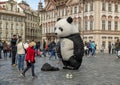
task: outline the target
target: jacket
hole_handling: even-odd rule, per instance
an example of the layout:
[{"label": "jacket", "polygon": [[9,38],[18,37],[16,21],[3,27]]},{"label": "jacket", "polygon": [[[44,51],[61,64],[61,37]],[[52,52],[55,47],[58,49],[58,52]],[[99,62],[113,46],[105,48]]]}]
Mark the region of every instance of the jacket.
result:
[{"label": "jacket", "polygon": [[29,60],[30,62],[35,63],[35,52],[34,48],[29,46],[26,51],[27,51],[25,59],[27,63]]}]

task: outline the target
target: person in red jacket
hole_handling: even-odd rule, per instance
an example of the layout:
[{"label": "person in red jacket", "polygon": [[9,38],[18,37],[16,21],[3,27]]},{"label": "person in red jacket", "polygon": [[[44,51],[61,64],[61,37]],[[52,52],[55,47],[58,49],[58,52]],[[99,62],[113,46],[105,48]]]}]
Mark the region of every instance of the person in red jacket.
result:
[{"label": "person in red jacket", "polygon": [[35,53],[34,46],[37,44],[35,42],[31,42],[30,41],[29,46],[26,51],[27,51],[25,59],[27,66],[21,74],[22,77],[25,77],[25,74],[27,70],[31,68],[33,78],[37,76],[35,75],[34,71],[34,67],[35,59]]}]

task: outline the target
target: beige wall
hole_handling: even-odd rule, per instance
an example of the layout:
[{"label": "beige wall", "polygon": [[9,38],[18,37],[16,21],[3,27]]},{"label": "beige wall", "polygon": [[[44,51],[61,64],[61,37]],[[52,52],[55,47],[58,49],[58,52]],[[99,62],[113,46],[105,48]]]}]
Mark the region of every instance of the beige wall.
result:
[{"label": "beige wall", "polygon": [[[79,23],[81,28],[77,28],[81,30],[81,36],[85,38],[82,40],[89,42],[89,40],[95,41],[95,42],[97,45],[98,52],[100,49],[100,47],[103,42],[105,42],[105,49],[107,53],[108,47],[108,43],[110,42],[114,44],[115,43],[117,38],[120,38],[120,7],[119,0],[116,2],[115,3],[110,0],[108,1],[106,0],[105,3],[106,4],[105,9],[107,10],[103,11],[102,10],[102,0],[93,0],[93,11],[90,11],[90,7],[91,1],[89,0],[83,4],[84,3],[80,3],[80,1],[76,2],[75,0],[70,1],[72,2],[68,1],[65,6],[64,4],[62,7],[60,7],[56,8],[55,5],[51,4],[45,6],[46,10],[45,9],[41,12],[40,16],[42,17],[41,21],[42,25],[42,30],[43,38],[45,38],[45,34],[48,33],[54,32],[55,31],[51,28],[54,28],[54,25],[58,17],[65,18],[69,16],[71,16],[74,20],[74,25],[77,27],[79,27]],[[117,16],[118,18],[118,29],[119,30],[115,31],[114,21],[115,21],[114,17]],[[102,30],[102,16],[104,15],[106,16],[105,23],[105,30]],[[111,30],[108,30],[108,17],[111,16],[112,16],[111,23]],[[111,7],[112,11],[110,12],[108,12],[108,3],[112,3]],[[93,26],[91,31],[90,29],[90,22],[91,18],[93,21]],[[113,5],[117,4],[118,6],[118,12],[114,12],[115,6]],[[89,11],[85,12],[85,4],[89,5],[88,6],[87,10]],[[87,22],[87,30],[85,30],[85,19]],[[74,13],[75,7],[77,7],[77,13]],[[49,14],[52,15],[53,12],[53,17],[50,17]],[[64,15],[62,15],[63,9],[64,11]],[[78,19],[78,18],[80,18],[80,24]],[[67,15],[65,14],[66,12],[67,11]],[[71,11],[72,9],[72,13],[71,15]],[[78,11],[80,10],[81,12]],[[48,3],[50,3],[49,1]],[[66,8],[67,10],[65,10]],[[58,15],[60,14],[60,16]],[[91,17],[92,15],[92,19]],[[60,13],[59,12],[60,10]]]}]

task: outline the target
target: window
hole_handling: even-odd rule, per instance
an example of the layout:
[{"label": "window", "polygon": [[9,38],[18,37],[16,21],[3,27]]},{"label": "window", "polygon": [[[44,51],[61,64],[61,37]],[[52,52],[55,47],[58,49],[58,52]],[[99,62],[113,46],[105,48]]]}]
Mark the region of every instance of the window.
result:
[{"label": "window", "polygon": [[108,30],[111,30],[111,21],[108,21]]},{"label": "window", "polygon": [[6,15],[3,15],[3,20],[6,20]]},{"label": "window", "polygon": [[85,30],[87,30],[87,21],[85,21]]},{"label": "window", "polygon": [[13,16],[11,16],[11,21],[13,21]]},{"label": "window", "polygon": [[93,3],[91,3],[90,6],[90,11],[93,11]]},{"label": "window", "polygon": [[118,6],[119,5],[115,4],[115,12],[118,12]]},{"label": "window", "polygon": [[6,31],[8,28],[8,23],[6,23]]},{"label": "window", "polygon": [[89,11],[88,10],[88,4],[85,4],[85,12]]},{"label": "window", "polygon": [[11,4],[11,11],[13,11],[13,4]]},{"label": "window", "polygon": [[20,12],[20,9],[18,7],[18,12]]},{"label": "window", "polygon": [[62,11],[62,16],[64,16],[64,8]]},{"label": "window", "polygon": [[102,44],[105,49],[106,45],[105,41],[102,41]]},{"label": "window", "polygon": [[24,27],[23,24],[21,24],[21,28],[23,31]]},{"label": "window", "polygon": [[73,10],[72,12],[72,7],[71,7],[70,11],[71,9],[70,13],[71,12],[70,14],[72,14]]},{"label": "window", "polygon": [[102,2],[102,11],[105,11],[105,2]]},{"label": "window", "polygon": [[0,22],[0,29],[2,29],[2,22]]},{"label": "window", "polygon": [[13,30],[13,23],[11,23],[11,30]]},{"label": "window", "polygon": [[90,21],[90,30],[93,30],[93,21]]},{"label": "window", "polygon": [[79,13],[81,13],[81,6],[79,6],[79,7],[78,10],[79,8]]},{"label": "window", "polygon": [[115,27],[115,31],[119,30],[118,29],[118,22],[116,20],[114,23]]},{"label": "window", "polygon": [[108,6],[108,11],[111,12],[112,11],[111,8],[111,3],[109,3]]},{"label": "window", "polygon": [[[16,29],[18,29],[18,23],[16,23]],[[32,26],[31,25],[31,27],[32,27]]]},{"label": "window", "polygon": [[105,30],[105,20],[102,20],[102,30]]},{"label": "window", "polygon": [[77,13],[77,6],[75,6],[74,9],[74,13]]},{"label": "window", "polygon": [[2,20],[2,15],[0,13],[0,20]]}]

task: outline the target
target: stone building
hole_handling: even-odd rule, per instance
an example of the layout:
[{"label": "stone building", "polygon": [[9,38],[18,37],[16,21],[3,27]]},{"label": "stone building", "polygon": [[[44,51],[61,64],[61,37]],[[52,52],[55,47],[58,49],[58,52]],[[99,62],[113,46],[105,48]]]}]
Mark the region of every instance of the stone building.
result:
[{"label": "stone building", "polygon": [[54,26],[57,19],[57,18],[62,17],[60,18],[65,18],[69,16],[71,16],[74,20],[74,25],[79,29],[80,33],[83,38],[84,42],[95,41],[98,51],[101,47],[102,44],[107,52],[108,48],[108,44],[114,44],[119,37],[120,39],[120,0],[44,0],[44,3],[45,7],[40,9],[39,8],[39,13],[41,17],[42,29],[42,38],[48,40],[55,38],[54,31]]},{"label": "stone building", "polygon": [[28,4],[24,1],[21,1],[19,4],[19,5],[24,11],[26,19],[25,22],[25,36],[26,40],[31,40],[40,41],[41,39],[41,34],[40,31],[41,33],[40,29],[39,22],[39,17],[38,12],[30,8],[32,7],[28,6],[30,5]]},{"label": "stone building", "polygon": [[17,2],[13,0],[10,0],[2,2],[0,0],[0,40],[5,40],[9,42],[14,34],[24,37],[22,38],[25,39],[25,15],[23,11],[17,3]]}]

